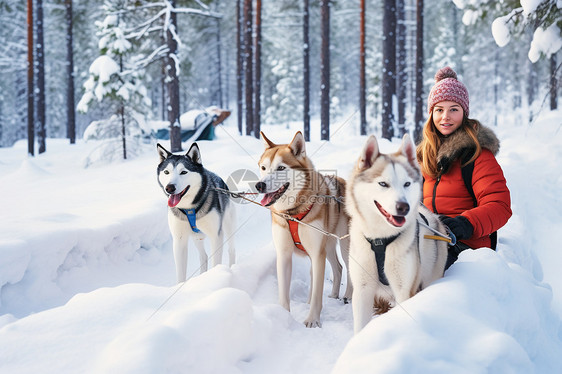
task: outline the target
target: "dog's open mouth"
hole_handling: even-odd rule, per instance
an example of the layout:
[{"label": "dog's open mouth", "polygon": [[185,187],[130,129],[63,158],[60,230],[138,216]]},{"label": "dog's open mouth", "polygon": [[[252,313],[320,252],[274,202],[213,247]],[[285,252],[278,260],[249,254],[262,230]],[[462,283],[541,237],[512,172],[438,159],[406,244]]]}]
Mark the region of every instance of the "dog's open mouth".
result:
[{"label": "dog's open mouth", "polygon": [[261,205],[266,207],[271,205],[275,203],[286,191],[289,185],[289,182],[286,182],[282,187],[275,191],[270,193],[266,193],[262,200],[260,201]]},{"label": "dog's open mouth", "polygon": [[390,224],[396,227],[400,227],[404,225],[406,221],[405,217],[404,216],[392,215],[387,212],[376,200],[375,203],[377,207]]},{"label": "dog's open mouth", "polygon": [[180,202],[182,198],[189,189],[190,187],[190,185],[188,185],[183,191],[178,194],[173,194],[169,196],[168,202],[168,206],[170,207],[174,207]]}]

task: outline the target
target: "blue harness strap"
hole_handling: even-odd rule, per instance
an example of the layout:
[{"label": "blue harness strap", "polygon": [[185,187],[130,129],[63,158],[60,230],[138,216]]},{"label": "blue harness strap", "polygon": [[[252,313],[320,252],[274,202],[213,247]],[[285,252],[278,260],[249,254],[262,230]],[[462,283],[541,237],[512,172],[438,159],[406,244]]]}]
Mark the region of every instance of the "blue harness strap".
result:
[{"label": "blue harness strap", "polygon": [[195,209],[180,209],[187,217],[188,220],[191,228],[193,232],[198,233],[200,232],[196,225],[196,213]]}]

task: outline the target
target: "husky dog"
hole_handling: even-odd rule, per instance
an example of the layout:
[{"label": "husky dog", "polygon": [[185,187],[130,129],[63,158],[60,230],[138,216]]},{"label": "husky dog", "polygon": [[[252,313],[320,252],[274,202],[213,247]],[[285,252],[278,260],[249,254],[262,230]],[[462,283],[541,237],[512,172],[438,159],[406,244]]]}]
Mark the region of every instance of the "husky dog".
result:
[{"label": "husky dog", "polygon": [[173,241],[173,249],[178,283],[184,282],[186,278],[188,238],[192,238],[199,252],[202,273],[208,269],[208,257],[205,251],[203,240],[206,234],[210,239],[212,262],[213,266],[222,263],[222,257],[224,241],[229,241],[229,265],[233,264],[235,260],[235,250],[232,235],[234,231],[235,217],[235,210],[227,195],[217,192],[215,188],[229,189],[224,181],[219,177],[202,166],[200,150],[197,144],[193,143],[186,155],[174,155],[159,144],[157,148],[160,158],[160,162],[157,168],[158,182],[168,198],[168,221]]},{"label": "husky dog", "polygon": [[443,276],[447,255],[447,242],[424,238],[424,234],[434,234],[419,223],[423,222],[445,235],[446,229],[436,216],[421,204],[422,176],[416,159],[415,148],[407,133],[403,139],[400,149],[395,154],[380,154],[376,137],[370,136],[365,145],[349,180],[346,198],[346,207],[351,218],[350,229],[350,255],[352,259],[350,266],[350,274],[354,288],[352,300],[355,333],[359,332],[370,320],[373,314],[373,307],[377,308],[379,313],[385,313],[392,305],[405,301],[437,279]]},{"label": "husky dog", "polygon": [[[312,162],[306,155],[304,138],[301,132],[297,132],[290,144],[275,145],[262,133],[265,149],[259,161],[261,178],[255,186],[258,191],[265,194],[260,204],[269,207],[272,211],[289,215],[305,223],[342,237],[348,233],[348,217],[339,198],[345,196],[345,180],[334,176],[324,176],[315,170]],[[333,274],[333,283],[331,297],[338,298],[342,274],[342,266],[338,260],[336,250],[336,238],[326,235],[306,225],[289,221],[272,212],[272,233],[277,255],[277,273],[280,305],[290,311],[290,285],[292,270],[292,253],[311,257],[311,287],[309,295],[310,311],[304,322],[307,327],[321,327],[320,321],[326,257],[330,263]],[[349,239],[340,240],[342,254],[347,266]],[[344,298],[349,299],[351,295],[351,283],[348,276],[347,288]]]}]

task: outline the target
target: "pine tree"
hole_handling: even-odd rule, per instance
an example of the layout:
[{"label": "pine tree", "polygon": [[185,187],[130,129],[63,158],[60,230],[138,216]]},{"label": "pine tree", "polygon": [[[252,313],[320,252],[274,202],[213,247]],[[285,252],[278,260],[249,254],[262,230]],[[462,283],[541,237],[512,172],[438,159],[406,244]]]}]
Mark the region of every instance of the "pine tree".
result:
[{"label": "pine tree", "polygon": [[75,144],[76,138],[75,104],[74,102],[75,98],[74,83],[74,64],[73,41],[73,25],[72,21],[73,17],[72,6],[72,0],[65,0],[67,30],[66,43],[67,55],[66,59],[67,63],[67,101],[67,137],[69,138],[70,144]]},{"label": "pine tree", "polygon": [[27,84],[28,90],[27,89],[28,101],[28,116],[27,120],[28,124],[28,154],[34,156],[35,125],[34,122],[34,80],[33,63],[34,59],[33,55],[33,0],[28,0],[27,12],[28,18],[27,16],[28,44],[28,60],[27,58],[28,66],[27,70],[28,72]]},{"label": "pine tree", "polygon": [[261,69],[262,71],[261,62],[261,55],[262,37],[261,33],[262,13],[262,4],[261,0],[257,0],[256,3],[255,31],[254,54],[254,82],[254,109],[253,132],[254,137],[258,138],[260,137],[261,119]]},{"label": "pine tree", "polygon": [[253,100],[254,96],[253,91],[253,51],[252,49],[253,45],[252,32],[253,28],[252,13],[252,0],[244,0],[244,63],[245,85],[245,101],[246,135],[252,135],[254,130],[253,123],[253,118],[254,114],[253,109]]},{"label": "pine tree", "polygon": [[140,135],[139,124],[135,119],[139,114],[146,113],[151,103],[144,85],[144,73],[142,61],[144,57],[134,54],[134,42],[131,36],[127,37],[128,21],[131,14],[127,12],[126,2],[117,0],[112,2],[106,1],[104,9],[106,16],[104,20],[95,22],[98,28],[100,55],[90,66],[88,79],[84,84],[85,92],[77,107],[79,112],[87,112],[91,104],[97,101],[107,100],[111,102],[113,114],[110,118],[95,124],[98,125],[90,129],[91,137],[113,140],[108,143],[105,155],[109,160],[113,159],[117,147],[122,149],[123,160],[127,158],[127,137],[135,134]]},{"label": "pine tree", "polygon": [[43,17],[43,4],[42,0],[36,0],[36,35],[37,39],[36,44],[36,99],[37,121],[36,129],[38,145],[38,153],[40,154],[46,152],[46,114],[45,91],[45,61],[44,56]]},{"label": "pine tree", "polygon": [[330,5],[330,0],[323,0],[320,2],[321,12],[321,36],[322,40],[321,51],[321,140],[330,140]]},{"label": "pine tree", "polygon": [[396,85],[396,51],[395,47],[396,39],[396,11],[395,0],[384,0],[383,23],[383,37],[384,35],[383,48],[382,91],[382,137],[389,140],[394,136],[394,116],[393,97],[395,93]]},{"label": "pine tree", "polygon": [[304,0],[303,7],[303,133],[306,141],[310,141],[310,37],[309,33],[310,17],[310,9],[309,0]]},{"label": "pine tree", "polygon": [[367,135],[366,105],[366,87],[365,64],[365,15],[366,9],[365,0],[361,0],[360,3],[360,69],[360,77],[359,75],[360,85],[359,103],[360,109],[360,135]]}]

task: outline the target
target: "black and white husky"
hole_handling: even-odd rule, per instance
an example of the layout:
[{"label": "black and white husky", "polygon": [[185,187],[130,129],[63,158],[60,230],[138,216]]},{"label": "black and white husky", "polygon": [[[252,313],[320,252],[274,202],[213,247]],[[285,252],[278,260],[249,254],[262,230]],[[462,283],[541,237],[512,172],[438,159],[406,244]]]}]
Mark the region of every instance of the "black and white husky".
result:
[{"label": "black and white husky", "polygon": [[370,136],[365,145],[348,183],[346,198],[346,207],[351,218],[350,229],[350,274],[353,285],[352,307],[355,333],[359,332],[371,319],[375,307],[379,313],[384,312],[397,303],[402,303],[443,275],[447,254],[447,245],[445,241],[424,238],[433,234],[424,224],[445,235],[445,228],[436,215],[420,204],[421,196],[422,176],[416,159],[415,148],[408,135],[405,135],[400,149],[394,154],[381,154],[375,136]]},{"label": "black and white husky", "polygon": [[205,251],[203,240],[205,236],[209,237],[211,251],[212,265],[221,264],[224,244],[229,241],[229,265],[233,264],[235,260],[235,252],[233,236],[235,225],[235,209],[228,196],[215,190],[215,188],[228,189],[227,185],[220,177],[204,168],[202,164],[200,151],[197,144],[193,143],[186,155],[174,155],[159,144],[157,148],[160,158],[160,162],[157,168],[158,182],[168,198],[168,221],[173,240],[173,249],[178,283],[186,281],[188,238],[192,238],[199,252],[202,273],[208,269],[208,257]]}]

